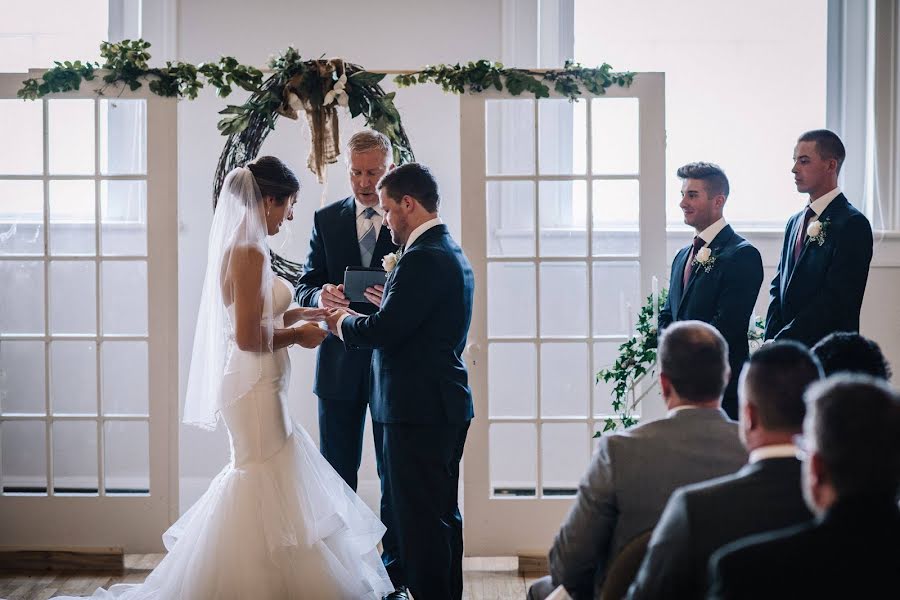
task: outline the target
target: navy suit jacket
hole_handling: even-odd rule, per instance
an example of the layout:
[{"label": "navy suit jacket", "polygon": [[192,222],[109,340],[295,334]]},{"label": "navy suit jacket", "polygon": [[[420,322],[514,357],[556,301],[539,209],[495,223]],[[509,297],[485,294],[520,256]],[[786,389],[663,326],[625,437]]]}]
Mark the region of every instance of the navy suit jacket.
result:
[{"label": "navy suit jacket", "polygon": [[371,410],[374,421],[383,423],[428,424],[460,424],[469,421],[474,414],[466,367],[462,358],[472,314],[474,287],[474,276],[469,262],[444,225],[437,225],[427,230],[407,248],[389,277],[380,309],[369,317],[347,317],[342,322],[342,333],[347,348],[373,348],[373,392]]},{"label": "navy suit jacket", "polygon": [[699,320],[710,324],[718,329],[728,343],[732,379],[731,388],[735,385],[742,366],[749,354],[748,334],[749,322],[763,279],[763,268],[760,254],[756,248],[735,232],[730,225],[726,225],[708,246],[715,261],[708,274],[703,266],[694,266],[686,288],[683,287],[683,272],[691,250],[691,244],[681,249],[673,261],[668,295],[665,303],[659,314],[658,325],[660,332],[674,321],[687,320]]},{"label": "navy suit jacket", "polygon": [[825,226],[824,242],[821,246],[808,238],[795,265],[793,259],[793,250],[799,227],[803,224],[805,209],[792,216],[786,226],[783,247],[777,271],[770,288],[771,299],[766,320],[766,339],[791,339],[800,341],[810,347],[830,333],[838,331],[858,332],[860,312],[873,251],[873,238],[871,226],[867,218],[850,204],[843,194],[838,194],[818,218]]},{"label": "navy suit jacket", "polygon": [[[317,308],[322,286],[328,283],[336,285],[343,283],[345,267],[362,265],[357,233],[355,199],[351,196],[315,211],[309,251],[304,273],[299,281],[295,299],[302,306]],[[330,334],[319,347],[313,392],[317,395],[325,398],[356,397],[365,379],[361,373],[368,373],[371,367],[371,351],[347,352],[339,338]],[[371,266],[380,268],[382,256],[396,250],[397,246],[392,243],[389,229],[382,224],[374,251]],[[368,302],[351,303],[351,309],[364,314],[370,314],[376,311],[376,306]]]}]

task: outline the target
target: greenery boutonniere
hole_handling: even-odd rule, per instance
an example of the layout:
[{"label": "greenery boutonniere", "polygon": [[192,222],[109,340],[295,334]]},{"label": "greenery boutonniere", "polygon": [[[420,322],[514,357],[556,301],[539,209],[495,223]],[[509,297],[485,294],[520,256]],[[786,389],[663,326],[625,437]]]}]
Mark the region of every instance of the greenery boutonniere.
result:
[{"label": "greenery boutonniere", "polygon": [[716,261],[717,257],[712,255],[712,250],[708,247],[702,247],[697,253],[692,262],[692,267],[694,268],[701,267],[707,274],[711,271]]},{"label": "greenery boutonniere", "polygon": [[821,247],[825,242],[828,228],[830,224],[830,218],[826,218],[824,221],[814,220],[809,223],[806,230],[807,236],[807,243],[811,243],[815,242]]}]

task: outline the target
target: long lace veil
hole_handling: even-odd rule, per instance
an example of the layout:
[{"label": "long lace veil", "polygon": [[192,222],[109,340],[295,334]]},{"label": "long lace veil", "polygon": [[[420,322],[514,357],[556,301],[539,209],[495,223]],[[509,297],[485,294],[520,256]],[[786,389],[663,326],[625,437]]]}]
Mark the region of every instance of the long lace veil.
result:
[{"label": "long lace veil", "polygon": [[[217,203],[209,236],[208,257],[197,321],[183,417],[183,422],[207,429],[216,429],[219,411],[247,393],[260,377],[265,353],[272,352],[273,329],[272,284],[274,279],[266,240],[267,234],[264,203],[252,172],[243,166],[231,171],[226,177]],[[253,314],[259,314],[259,335],[252,326],[251,333],[243,337],[243,350],[237,345],[234,301],[241,297],[242,314],[246,314],[243,303],[253,308]],[[256,298],[248,303],[246,298]]]}]

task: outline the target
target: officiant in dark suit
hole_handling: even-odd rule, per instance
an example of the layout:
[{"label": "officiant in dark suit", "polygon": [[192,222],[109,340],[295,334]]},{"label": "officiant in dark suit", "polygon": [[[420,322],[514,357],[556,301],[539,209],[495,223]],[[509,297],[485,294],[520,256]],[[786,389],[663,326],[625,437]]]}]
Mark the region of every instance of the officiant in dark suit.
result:
[{"label": "officiant in dark suit", "polygon": [[777,271],[770,288],[771,299],[767,315],[765,339],[794,339],[811,347],[827,335],[836,331],[858,332],[860,313],[873,251],[873,238],[871,226],[867,218],[849,203],[838,186],[838,176],[846,154],[840,138],[829,130],[813,130],[801,135],[795,147],[793,173],[797,191],[809,195],[807,206],[788,220]]},{"label": "officiant in dark suit", "polygon": [[721,168],[712,163],[696,162],[678,168],[677,175],[682,181],[680,208],[684,215],[684,222],[695,229],[694,241],[678,252],[673,260],[667,299],[659,314],[658,327],[660,332],[675,321],[697,320],[709,323],[721,332],[728,344],[731,375],[721,405],[731,419],[737,419],[737,381],[741,368],[749,353],[748,334],[751,314],[763,280],[763,269],[760,254],[755,247],[733,230],[723,217],[723,211],[730,191],[727,177]]},{"label": "officiant in dark suit", "polygon": [[[380,267],[383,256],[396,250],[387,227],[383,227],[383,214],[375,187],[380,178],[393,167],[391,142],[381,133],[369,129],[354,133],[347,145],[349,176],[353,194],[316,211],[304,273],[299,282],[295,300],[302,306],[329,308],[349,308],[361,314],[372,314],[378,307],[370,302],[349,302],[343,293],[344,272],[347,266]],[[324,456],[351,488],[357,490],[357,473],[360,466],[366,412],[370,398],[371,350],[348,352],[338,337],[330,336],[319,346],[313,390],[319,400],[319,427],[320,449]],[[375,430],[376,458],[380,455],[377,448],[381,436]]]}]

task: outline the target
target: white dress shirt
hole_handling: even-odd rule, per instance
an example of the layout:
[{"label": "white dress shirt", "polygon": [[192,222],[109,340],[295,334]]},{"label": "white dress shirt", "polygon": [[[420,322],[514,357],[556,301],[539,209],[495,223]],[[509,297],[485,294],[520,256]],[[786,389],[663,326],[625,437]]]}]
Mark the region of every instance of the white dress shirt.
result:
[{"label": "white dress shirt", "polygon": [[793,444],[787,443],[785,444],[776,444],[764,446],[755,449],[750,452],[748,462],[752,464],[764,459],[773,458],[781,458],[792,457],[796,458],[798,454],[798,448]]},{"label": "white dress shirt", "polygon": [[722,218],[710,225],[696,236],[700,238],[705,242],[704,247],[708,246],[715,238],[726,226],[727,224],[723,216]]},{"label": "white dress shirt", "polygon": [[[358,200],[354,199],[356,211],[356,220],[357,240],[361,239],[368,229],[365,219],[363,215],[367,207],[359,202]],[[381,228],[383,221],[383,210],[379,204],[377,204],[371,207],[377,212],[372,216],[371,220],[375,228],[376,240],[380,234]]]},{"label": "white dress shirt", "polygon": [[809,203],[808,205],[815,213],[817,218],[821,215],[828,206],[836,197],[842,193],[839,187],[837,187],[815,200]]}]

